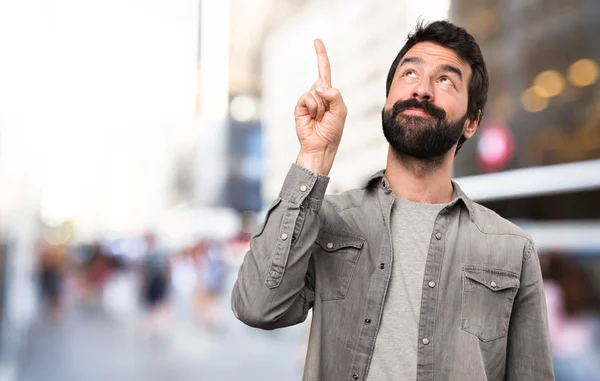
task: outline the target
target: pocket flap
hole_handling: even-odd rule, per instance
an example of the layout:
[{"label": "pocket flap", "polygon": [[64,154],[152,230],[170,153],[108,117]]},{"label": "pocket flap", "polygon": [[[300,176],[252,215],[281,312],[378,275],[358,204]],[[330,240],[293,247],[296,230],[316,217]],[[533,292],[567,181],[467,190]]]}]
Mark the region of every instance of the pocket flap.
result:
[{"label": "pocket flap", "polygon": [[481,284],[493,291],[498,291],[511,288],[517,288],[521,285],[518,276],[515,274],[507,271],[495,269],[479,267],[464,267],[463,269],[465,277],[471,280]]},{"label": "pocket flap", "polygon": [[321,229],[316,239],[316,243],[327,252],[334,252],[343,248],[352,247],[358,249],[362,248],[365,239],[354,234],[342,231],[335,231],[327,229]]}]

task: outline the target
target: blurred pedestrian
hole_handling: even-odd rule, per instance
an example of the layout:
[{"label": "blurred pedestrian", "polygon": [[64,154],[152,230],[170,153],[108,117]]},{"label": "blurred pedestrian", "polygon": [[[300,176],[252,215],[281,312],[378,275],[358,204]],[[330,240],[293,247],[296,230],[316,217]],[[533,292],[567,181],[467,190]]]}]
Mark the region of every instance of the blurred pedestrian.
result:
[{"label": "blurred pedestrian", "polygon": [[91,306],[99,307],[103,307],[104,291],[106,285],[114,270],[113,263],[108,255],[104,251],[100,243],[94,243],[91,247],[91,255],[85,267],[85,273],[87,284],[87,300]]},{"label": "blurred pedestrian", "polygon": [[171,269],[168,255],[166,251],[158,247],[156,234],[152,233],[146,234],[146,241],[147,249],[142,261],[141,272],[142,270],[142,291],[144,304],[148,311],[150,322],[152,335],[162,335],[167,327],[170,319],[168,301],[171,279]]},{"label": "blurred pedestrian", "polygon": [[64,281],[66,261],[66,251],[64,245],[52,245],[44,241],[40,246],[39,267],[38,271],[40,295],[42,300],[43,310],[45,314],[55,319],[61,318],[62,312],[62,291]]},{"label": "blurred pedestrian", "polygon": [[203,242],[197,246],[197,264],[199,272],[200,291],[199,294],[199,307],[204,325],[208,330],[214,330],[224,327],[220,324],[221,316],[221,312],[218,306],[219,297],[222,295],[227,272],[226,251],[226,245],[222,242],[215,240],[209,240]]}]

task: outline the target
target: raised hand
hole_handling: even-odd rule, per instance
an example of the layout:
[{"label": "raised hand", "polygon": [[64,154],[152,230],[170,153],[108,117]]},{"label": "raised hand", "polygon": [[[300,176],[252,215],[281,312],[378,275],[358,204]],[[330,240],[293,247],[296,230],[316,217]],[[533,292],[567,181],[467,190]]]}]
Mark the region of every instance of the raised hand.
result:
[{"label": "raised hand", "polygon": [[342,135],[347,113],[347,109],[338,89],[331,87],[331,74],[330,65],[326,50],[322,41],[318,39],[314,41],[317,56],[319,77],[310,90],[302,94],[295,108],[295,115],[296,131],[301,147],[296,163],[313,171],[327,175],[331,169]]}]

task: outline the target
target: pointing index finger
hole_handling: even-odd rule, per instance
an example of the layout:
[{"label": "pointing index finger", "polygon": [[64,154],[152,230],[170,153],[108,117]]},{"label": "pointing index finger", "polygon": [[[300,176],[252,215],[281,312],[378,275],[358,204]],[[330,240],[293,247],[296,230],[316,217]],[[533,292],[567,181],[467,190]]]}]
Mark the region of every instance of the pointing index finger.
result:
[{"label": "pointing index finger", "polygon": [[323,80],[327,83],[330,88],[331,86],[331,77],[330,64],[327,53],[326,49],[323,43],[320,39],[315,39],[314,44],[317,56],[318,63],[319,79]]}]

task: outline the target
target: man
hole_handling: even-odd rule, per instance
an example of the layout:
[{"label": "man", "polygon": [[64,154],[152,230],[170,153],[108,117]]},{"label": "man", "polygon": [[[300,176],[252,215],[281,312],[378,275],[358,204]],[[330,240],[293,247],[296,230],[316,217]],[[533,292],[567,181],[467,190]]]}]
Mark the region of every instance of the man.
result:
[{"label": "man", "polygon": [[529,236],[516,226],[469,199],[451,179],[452,160],[461,145],[475,134],[486,102],[488,86],[487,70],[477,43],[464,29],[443,20],[416,28],[392,64],[386,86],[387,99],[382,112],[383,132],[389,143],[386,169],[374,175],[362,189],[355,189],[336,196],[324,196],[331,167],[340,142],[347,112],[339,91],[331,86],[330,65],[322,41],[315,40],[320,75],[310,91],[302,95],[295,109],[296,131],[302,147],[284,182],[280,195],[270,208],[266,220],[253,237],[233,291],[232,307],[236,317],[251,326],[270,330],[303,322],[312,307],[313,315],[304,379],[325,381],[436,380],[554,380],[539,259]]}]

